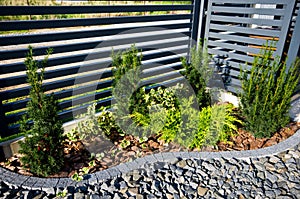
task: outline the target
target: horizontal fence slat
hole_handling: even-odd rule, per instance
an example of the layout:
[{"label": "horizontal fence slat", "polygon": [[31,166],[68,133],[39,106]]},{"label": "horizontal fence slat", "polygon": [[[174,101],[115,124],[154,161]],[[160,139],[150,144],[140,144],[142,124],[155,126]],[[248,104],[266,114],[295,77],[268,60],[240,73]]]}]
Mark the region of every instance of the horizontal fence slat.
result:
[{"label": "horizontal fence slat", "polygon": [[254,24],[262,26],[281,26],[282,24],[282,20],[266,19],[251,18],[243,17],[236,17],[224,16],[220,16],[212,15],[211,18],[212,21],[226,22],[231,23],[237,23],[250,24]]},{"label": "horizontal fence slat", "polygon": [[266,15],[270,15],[274,16],[274,14],[277,16],[282,16],[286,13],[283,12],[285,11],[284,9],[268,8],[254,8],[238,7],[234,7],[234,10],[232,7],[220,6],[212,6],[211,11],[216,12],[226,13],[243,14],[255,14]]},{"label": "horizontal fence slat", "polygon": [[[68,98],[69,97],[79,95],[97,90],[105,88],[109,88],[112,84],[112,80],[107,80],[99,82],[90,84],[86,86],[82,86],[74,88],[64,90],[60,91],[54,93],[55,98],[58,99]],[[26,105],[29,100],[29,98],[22,100],[17,100],[19,101],[3,104],[3,106],[4,112],[8,112],[26,107]]]},{"label": "horizontal fence slat", "polygon": [[[105,42],[101,47],[113,46],[125,44],[129,44],[141,42],[150,41],[160,40],[172,38],[181,37],[184,35],[189,36],[191,32],[181,32],[180,34],[178,33],[174,33],[155,35],[150,35],[141,37],[131,38],[130,40],[127,38],[121,39],[123,38],[107,41],[105,41]],[[66,64],[74,63],[84,61],[89,55],[89,59],[93,58],[95,59],[104,58],[106,55],[105,56],[98,53],[93,53],[95,54],[88,52],[90,53],[85,53],[74,55],[63,56],[55,58],[49,58],[48,63],[48,67]],[[25,69],[25,65],[21,62],[17,63],[15,63],[3,65],[0,65],[0,74],[5,74],[15,72],[24,71]]]},{"label": "horizontal fence slat", "polygon": [[91,94],[89,94],[79,97],[64,101],[59,104],[60,109],[63,109],[68,108],[74,106],[80,105],[86,103],[93,102],[91,101],[97,100],[102,98],[111,97],[112,93],[112,91],[110,90],[105,90],[103,91]]},{"label": "horizontal fence slat", "polygon": [[[138,25],[132,27],[118,28],[113,27],[109,28],[96,29],[92,29],[76,31],[61,31],[46,33],[23,34],[21,35],[6,35],[0,36],[0,45],[2,46],[20,44],[35,43],[55,41],[63,40],[80,39],[84,38],[97,37],[114,35],[118,34],[119,35],[123,34],[134,28],[136,33],[149,31],[153,31],[147,27],[149,26],[136,26]],[[150,27],[154,29],[156,28],[169,29],[191,28],[191,23],[179,23],[179,24],[151,25]]]},{"label": "horizontal fence slat", "polygon": [[[247,4],[245,3],[250,4],[286,4],[290,2],[292,0],[246,0],[248,1],[242,0],[226,0],[226,3],[237,4]],[[223,5],[224,1],[225,0],[211,0],[212,3],[222,3]]]},{"label": "horizontal fence slat", "polygon": [[208,41],[208,45],[211,46],[225,48],[230,50],[234,50],[246,53],[249,53],[258,54],[261,50],[257,48],[253,48],[248,46],[237,45],[235,44],[222,42],[216,41],[210,41],[212,40]]},{"label": "horizontal fence slat", "polygon": [[[51,48],[54,49],[53,54],[75,51],[92,49],[96,48],[97,49],[105,47],[109,47],[111,45],[117,43],[115,42],[111,43],[111,42],[104,40],[105,41],[85,42],[79,43],[63,44],[51,45],[39,47],[34,47],[34,55],[37,56],[44,55],[47,49]],[[27,54],[28,50],[27,48],[17,48],[19,49],[5,50],[0,50],[0,54],[1,54],[0,60],[2,59],[3,60],[17,58],[23,58]],[[155,45],[157,48],[164,47],[164,46],[169,47],[173,46],[180,45],[184,42],[188,43],[188,39],[185,39],[185,41],[179,40],[178,42],[170,41],[172,42],[160,40],[162,41],[160,43]],[[128,39],[124,39],[122,40],[118,40],[119,45],[128,43]],[[143,39],[139,40],[134,40],[135,43],[142,41],[147,41],[147,39]],[[181,33],[176,33],[178,37]],[[189,32],[187,32],[183,32],[182,34],[185,34]],[[104,57],[107,55],[103,55],[100,57]],[[176,38],[175,34],[173,37]],[[100,52],[103,53],[108,53],[106,52]],[[163,40],[169,40],[167,39],[163,38],[165,39]],[[111,53],[111,50],[108,52]],[[145,46],[147,45],[143,45],[141,46]]]},{"label": "horizontal fence slat", "polygon": [[[98,80],[100,77],[103,78],[110,77],[112,73],[111,72],[110,70],[99,73],[90,75],[86,75],[75,78],[68,78],[63,80],[59,80],[51,82],[44,83],[43,85],[46,91],[72,86],[77,82],[75,81],[82,83],[80,84]],[[24,96],[27,96],[29,93],[29,88],[30,87],[26,86],[24,87],[11,90],[8,90],[0,92],[1,97],[2,95],[2,100],[6,100]],[[161,65],[174,63],[180,61],[180,57],[174,57],[168,59],[162,60],[156,63]]]},{"label": "horizontal fence slat", "polygon": [[265,36],[274,37],[278,37],[280,36],[280,32],[279,30],[265,29],[259,29],[247,27],[236,26],[232,26],[216,24],[210,24],[209,28],[211,29],[209,30],[229,31],[228,32],[240,33],[254,35]]},{"label": "horizontal fence slat", "polygon": [[15,15],[40,15],[63,14],[78,14],[109,13],[132,12],[160,11],[169,11],[190,10],[193,8],[192,5],[115,5],[111,6],[107,5],[102,6],[47,6],[0,6],[0,16]]},{"label": "horizontal fence slat", "polygon": [[[86,83],[91,81],[95,81],[99,79],[100,78],[104,78],[111,77],[112,73],[111,73],[110,69],[107,70],[100,73],[96,73],[87,75],[79,76],[75,78],[69,78],[62,80],[53,81],[53,82],[44,83],[45,91],[47,91],[65,87],[72,86],[76,83],[75,81],[82,83]],[[26,86],[24,87],[11,90],[7,90],[0,93],[3,97],[3,100],[6,100],[24,96],[27,96],[29,93],[29,88],[30,87]],[[180,61],[180,57],[173,57],[169,58],[165,58],[167,59],[157,61],[156,64],[166,65],[167,64],[174,63]],[[157,57],[163,53],[159,53],[147,55],[144,56],[144,58],[150,57],[148,58],[155,58],[154,54]],[[173,52],[181,53],[187,51],[183,49],[177,49],[179,50]],[[164,55],[173,55],[173,53],[167,52],[166,51]]]},{"label": "horizontal fence slat", "polygon": [[0,31],[23,30],[36,29],[51,28],[74,27],[84,26],[107,25],[112,24],[131,23],[144,22],[159,21],[176,20],[191,19],[193,14],[173,14],[175,15],[169,14],[171,15],[161,15],[139,16],[116,17],[112,18],[97,18],[75,19],[53,20],[37,20],[15,21],[0,21]]},{"label": "horizontal fence slat", "polygon": [[[48,79],[66,76],[75,74],[78,75],[81,73],[88,72],[101,69],[106,69],[104,68],[110,67],[112,61],[108,60],[107,61],[103,61],[90,64],[87,64],[83,63],[79,65],[72,67],[65,68],[48,71],[47,70],[44,74],[44,79]],[[145,53],[144,58],[144,60],[154,59],[156,58],[170,56],[168,55],[180,54],[188,51],[187,44],[186,46],[183,46],[179,49],[168,51],[168,49],[162,49],[159,51],[150,54]],[[10,77],[0,79],[0,85],[4,87],[7,86],[12,86],[26,83],[27,76],[25,75],[26,74],[22,75]],[[110,52],[106,52],[108,57],[109,56],[111,52],[109,51]],[[149,51],[151,50],[147,49],[149,53]],[[183,44],[186,42],[182,42]]]},{"label": "horizontal fence slat", "polygon": [[[86,86],[82,86],[78,88],[69,89],[54,93],[54,96],[58,99],[60,99],[73,96],[91,92],[111,86],[112,80],[105,80],[107,81]],[[145,73],[143,73],[142,78],[148,78],[154,76],[159,75],[176,70],[181,69],[182,67],[181,62],[177,63],[172,65],[174,66],[170,67],[169,66],[157,67],[151,67],[152,70]],[[27,103],[29,99],[27,97],[27,99],[16,101],[18,102],[8,103],[3,105],[4,111],[5,112],[7,112],[23,108],[25,108]],[[64,104],[70,104],[70,102],[67,103],[63,102],[59,104],[63,104],[65,105],[60,105],[61,108],[66,108],[68,107]],[[78,82],[77,80],[77,84],[83,82]]]},{"label": "horizontal fence slat", "polygon": [[[92,104],[86,104],[88,105],[84,105],[70,110],[63,111],[60,113],[59,114],[59,118],[62,119],[66,119],[70,120],[70,118],[74,118],[73,117],[78,115],[81,114],[86,113],[87,107]],[[112,101],[111,103],[111,98],[107,98],[109,99],[106,99],[96,102],[96,108],[100,108],[102,106],[107,106],[111,105]]]},{"label": "horizontal fence slat", "polygon": [[232,41],[243,43],[245,43],[257,45],[261,46],[265,44],[266,42],[266,40],[262,39],[246,37],[247,36],[241,36],[226,34],[215,33],[211,32],[210,34],[209,32],[209,38],[213,38],[218,39]]},{"label": "horizontal fence slat", "polygon": [[[81,83],[85,83],[98,80],[101,76],[101,78],[111,77],[112,74],[111,70],[107,70],[100,73],[95,73],[74,78],[74,77],[56,81],[44,83],[43,86],[45,91],[50,91],[56,89],[65,88],[63,87],[73,86],[76,81]],[[6,100],[24,96],[27,96],[29,93],[29,86],[24,87],[11,90],[7,90],[0,93],[2,96],[2,100]]]}]

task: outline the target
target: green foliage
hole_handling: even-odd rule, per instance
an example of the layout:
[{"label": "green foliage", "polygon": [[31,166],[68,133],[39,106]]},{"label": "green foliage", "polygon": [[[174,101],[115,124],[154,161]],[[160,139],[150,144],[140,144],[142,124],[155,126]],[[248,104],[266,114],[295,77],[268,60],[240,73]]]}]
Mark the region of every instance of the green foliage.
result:
[{"label": "green foliage", "polygon": [[209,61],[210,57],[209,56],[206,47],[203,51],[203,47],[202,47],[200,43],[197,50],[196,46],[194,46],[191,51],[191,63],[188,63],[187,59],[186,58],[182,58],[182,64],[186,70],[181,73],[187,78],[189,82],[192,86],[196,94],[197,99],[198,103],[201,108],[204,107],[209,106],[211,103],[211,98],[210,94],[206,89],[208,82],[212,76],[213,70],[209,65]]},{"label": "green foliage", "polygon": [[101,107],[100,111],[100,115],[99,115],[97,120],[98,122],[99,127],[104,131],[105,135],[111,135],[109,134],[113,131],[116,131],[120,133],[122,132],[118,125],[116,123],[113,116],[113,112],[112,112],[108,110],[104,107]]},{"label": "green foliage", "polygon": [[289,117],[288,113],[290,106],[291,97],[299,80],[300,61],[298,60],[288,69],[285,62],[281,63],[279,57],[273,57],[272,45],[267,45],[255,59],[251,69],[250,74],[245,70],[241,70],[242,92],[240,95],[241,101],[241,106],[242,114],[246,121],[245,126],[246,130],[250,131],[257,137],[270,137],[273,132],[286,125],[289,121]]},{"label": "green foliage", "polygon": [[76,129],[72,129],[72,130],[65,133],[64,134],[68,140],[72,141],[73,142],[77,141],[79,139],[79,135],[78,134],[75,130]]},{"label": "green foliage", "polygon": [[211,146],[215,145],[219,141],[227,141],[237,130],[237,123],[242,124],[242,121],[237,118],[233,111],[233,105],[229,104],[224,104],[220,105],[215,105],[203,108],[200,113],[199,119],[199,126],[198,131],[195,136],[190,146],[192,148],[200,148],[203,146]]},{"label": "green foliage", "polygon": [[[30,100],[27,105],[27,107],[29,118],[33,120],[33,124],[29,129],[26,123],[24,127],[22,124],[20,129],[24,134],[28,133],[29,134],[21,145],[20,153],[24,155],[21,159],[24,166],[30,169],[31,172],[41,176],[47,176],[50,174],[58,172],[63,165],[63,141],[64,141],[62,124],[59,120],[57,115],[58,109],[58,104],[53,95],[45,95],[43,89],[42,85],[44,74],[44,70],[47,64],[48,57],[52,51],[51,50],[47,51],[47,55],[43,61],[41,62],[34,60],[32,47],[29,46],[29,51],[25,63],[27,70],[26,72],[27,76],[27,80],[31,87],[30,92]],[[41,72],[37,73],[39,68],[41,68]]]},{"label": "green foliage", "polygon": [[[123,52],[119,52],[116,54],[112,53],[113,63],[113,71],[114,79],[112,92],[115,99],[117,103],[114,107],[115,118],[118,124],[122,129],[124,133],[129,132],[134,135],[139,136],[139,132],[134,129],[137,126],[131,124],[130,114],[136,106],[136,104],[144,104],[144,89],[139,89],[139,85],[141,72],[141,65],[142,55],[139,55],[139,50],[132,44],[131,48]],[[145,109],[145,106],[139,106],[144,109]]]},{"label": "green foliage", "polygon": [[[163,139],[168,142],[174,139],[170,134],[175,130],[170,128],[175,127],[172,122],[177,120],[178,113],[176,113],[179,109],[179,103],[171,88],[165,88],[160,87],[156,88],[152,88],[148,93],[143,92],[145,93],[139,97],[143,98],[139,101],[143,101],[143,103],[136,103],[133,109],[133,113],[130,115],[137,125],[137,126],[141,127],[143,131],[139,137],[145,137],[154,134],[160,134],[162,130]],[[170,133],[165,132],[167,131],[169,132],[165,126],[166,124],[170,129]],[[172,89],[176,89],[175,87]],[[179,115],[180,117],[180,110]]]},{"label": "green foliage", "polygon": [[[210,107],[210,95],[206,90],[206,85],[213,71],[208,65],[208,56],[206,51],[202,51],[200,46],[198,51],[194,48],[191,56],[192,60],[191,64],[187,64],[186,60],[182,59],[186,69],[184,74],[196,90],[197,98],[192,97],[186,98],[185,90],[183,86],[178,85],[172,88],[165,88],[159,87],[146,92],[144,87],[139,88],[141,60],[138,56],[138,51],[133,45],[131,49],[113,56],[114,75],[115,79],[113,93],[117,101],[116,112],[119,121],[124,122],[127,131],[140,138],[154,134],[160,135],[158,136],[167,143],[173,141],[190,148],[196,147],[200,147],[206,144],[216,144],[218,140],[226,141],[233,132],[237,130],[236,123],[242,123],[232,113],[233,108],[228,106],[216,106]],[[194,107],[197,101],[204,107],[200,115],[198,110]],[[134,122],[126,126],[125,120],[132,119]],[[123,140],[122,145],[125,149],[128,145],[127,140]],[[129,110],[123,107],[130,107]],[[180,97],[180,103],[177,97]]]},{"label": "green foliage", "polygon": [[71,176],[71,178],[72,180],[78,182],[82,181],[84,179],[83,176],[76,172]]},{"label": "green foliage", "polygon": [[114,88],[116,84],[129,70],[132,70],[136,72],[136,77],[133,77],[132,81],[130,82],[135,83],[138,79],[138,75],[140,75],[141,71],[140,67],[141,67],[142,56],[138,56],[139,52],[135,45],[132,45],[131,48],[123,52],[119,51],[116,55],[113,50],[111,55],[112,59],[114,81],[113,84]]},{"label": "green foliage", "polygon": [[98,118],[96,115],[96,103],[91,104],[93,105],[88,106],[87,111],[87,112],[78,116],[79,120],[80,120],[77,124],[77,125],[72,131],[76,132],[80,139],[86,139],[92,137],[90,136],[94,136],[99,135],[99,134],[101,131],[100,127],[98,123]]},{"label": "green foliage", "polygon": [[56,195],[57,197],[62,198],[66,197],[68,192],[65,188],[62,192],[58,192]]},{"label": "green foliage", "polygon": [[130,146],[131,143],[130,140],[128,140],[124,138],[121,142],[120,145],[122,148],[122,149],[126,149],[129,145]]},{"label": "green foliage", "polygon": [[166,114],[167,114],[167,118],[163,129],[161,132],[161,139],[168,143],[168,142],[173,141],[177,142],[178,143],[183,146],[188,147],[192,141],[193,137],[194,134],[197,133],[198,128],[199,116],[199,111],[193,108],[192,105],[193,104],[195,99],[192,96],[188,99],[184,98],[182,102],[179,106],[179,109],[172,110],[168,110]]},{"label": "green foliage", "polygon": [[95,162],[94,160],[90,162],[89,161],[89,166],[82,167],[79,171],[80,172],[76,172],[71,176],[72,180],[79,182],[83,180],[85,176],[89,173],[90,169],[95,166]]}]

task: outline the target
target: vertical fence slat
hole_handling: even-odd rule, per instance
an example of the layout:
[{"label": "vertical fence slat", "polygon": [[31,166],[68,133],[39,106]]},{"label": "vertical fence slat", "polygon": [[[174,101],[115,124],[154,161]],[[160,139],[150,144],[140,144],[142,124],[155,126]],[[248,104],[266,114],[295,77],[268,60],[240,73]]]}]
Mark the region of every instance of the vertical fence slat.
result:
[{"label": "vertical fence slat", "polygon": [[300,49],[300,35],[299,37],[300,29],[300,9],[299,9],[297,14],[295,26],[293,32],[292,38],[290,44],[288,52],[288,56],[287,65],[289,68],[293,62],[296,58],[298,55],[299,57]]},{"label": "vertical fence slat", "polygon": [[199,24],[200,8],[201,0],[194,0],[193,12],[192,33],[192,38],[191,36],[192,41],[199,42],[197,41],[198,33]]}]

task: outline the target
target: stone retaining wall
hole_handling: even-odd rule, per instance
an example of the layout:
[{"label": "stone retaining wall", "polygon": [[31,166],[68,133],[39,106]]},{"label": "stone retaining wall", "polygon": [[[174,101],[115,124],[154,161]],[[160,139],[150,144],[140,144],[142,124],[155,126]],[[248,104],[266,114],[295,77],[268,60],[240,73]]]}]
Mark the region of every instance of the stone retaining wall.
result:
[{"label": "stone retaining wall", "polygon": [[43,178],[24,176],[14,173],[0,167],[0,198],[32,198],[36,197],[41,198],[53,198],[61,194],[69,198],[187,198],[276,198],[297,198],[300,194],[300,129],[295,134],[286,140],[276,145],[258,150],[240,151],[212,152],[173,152],[156,154],[137,159],[131,162],[121,164],[106,170],[87,175],[83,181],[76,182],[69,178]]}]

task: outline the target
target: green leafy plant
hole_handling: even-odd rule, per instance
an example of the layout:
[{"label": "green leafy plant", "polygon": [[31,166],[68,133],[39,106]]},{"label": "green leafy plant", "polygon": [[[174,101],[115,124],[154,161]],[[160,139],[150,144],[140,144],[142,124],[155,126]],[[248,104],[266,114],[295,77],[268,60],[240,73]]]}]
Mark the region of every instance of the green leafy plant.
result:
[{"label": "green leafy plant", "polygon": [[136,103],[132,113],[131,118],[135,121],[137,125],[143,127],[143,132],[140,137],[144,137],[154,134],[158,134],[161,130],[164,124],[168,114],[169,116],[173,112],[179,109],[179,103],[177,99],[172,90],[172,89],[176,89],[178,87],[168,88],[156,87],[158,88],[153,88],[147,93],[145,92],[142,97],[144,103]]},{"label": "green leafy plant", "polygon": [[79,138],[78,133],[74,130],[76,129],[72,129],[72,130],[65,133],[64,134],[68,140],[72,141],[73,142],[77,141]]},{"label": "green leafy plant", "polygon": [[116,131],[122,134],[122,131],[116,123],[114,119],[113,112],[110,111],[105,108],[107,107],[102,107],[101,106],[100,111],[98,118],[97,117],[98,124],[102,130],[103,130],[106,135],[111,135],[109,134],[113,131]]},{"label": "green leafy plant", "polygon": [[191,59],[190,64],[186,58],[182,58],[182,65],[183,65],[185,69],[182,73],[188,80],[189,82],[192,86],[196,94],[197,100],[200,107],[205,107],[210,105],[211,103],[211,97],[209,91],[206,89],[208,82],[212,76],[213,72],[213,68],[210,67],[209,64],[210,57],[207,51],[207,48],[203,48],[201,44],[200,43],[197,49],[195,45],[191,51]]},{"label": "green leafy plant", "polygon": [[246,121],[245,126],[246,130],[250,131],[257,137],[269,137],[281,127],[285,126],[289,121],[289,117],[288,113],[290,106],[291,98],[294,91],[299,80],[300,74],[299,76],[300,62],[298,58],[291,67],[287,68],[286,62],[281,62],[279,56],[273,57],[272,45],[266,45],[259,55],[255,57],[249,75],[249,72],[245,70],[241,70],[242,93],[240,94],[242,114]]},{"label": "green leafy plant", "polygon": [[[132,45],[131,48],[123,52],[119,51],[119,52],[115,54],[113,50],[111,56],[112,57],[113,73],[114,79],[113,86],[115,86],[120,79],[130,70],[134,70],[137,74],[136,78],[141,72],[140,66],[141,68],[142,55],[139,56],[139,52],[135,45]],[[130,83],[136,83],[134,82],[140,79],[138,79],[133,79],[133,82]]]},{"label": "green leafy plant", "polygon": [[98,122],[98,118],[96,115],[96,103],[91,104],[93,105],[88,106],[87,111],[87,112],[78,116],[78,117],[80,120],[77,124],[77,126],[71,131],[75,131],[78,135],[80,139],[87,139],[91,137],[92,136],[97,136],[101,133],[101,129]]},{"label": "green leafy plant", "polygon": [[238,117],[234,114],[233,109],[233,105],[229,104],[223,104],[221,105],[215,105],[206,107],[201,110],[199,117],[199,125],[197,133],[194,136],[193,140],[190,145],[190,148],[200,148],[203,146],[211,146],[215,145],[219,141],[227,141],[237,130],[237,124],[242,124],[242,121],[238,119]]},{"label": "green leafy plant", "polygon": [[66,197],[68,192],[66,191],[68,190],[64,190],[61,192],[59,192],[55,195],[58,197],[62,198]]},{"label": "green leafy plant", "polygon": [[75,172],[71,177],[72,180],[79,182],[83,180],[84,180],[84,176],[85,176],[89,173],[91,165],[94,163],[92,162],[90,162],[88,167],[84,167],[79,170],[79,172]]},{"label": "green leafy plant", "polygon": [[112,61],[113,69],[113,73],[114,79],[112,92],[115,99],[117,103],[114,107],[114,111],[116,118],[115,118],[119,125],[123,127],[128,129],[123,129],[125,133],[130,131],[138,134],[133,130],[131,125],[129,125],[130,113],[132,109],[136,103],[144,103],[139,101],[144,99],[141,96],[145,95],[141,92],[144,92],[143,89],[138,89],[140,80],[141,70],[141,65],[142,55],[139,55],[139,52],[135,45],[132,45],[131,48],[123,52],[118,52],[116,55],[113,51],[112,55],[113,63]]},{"label": "green leafy plant", "polygon": [[[58,103],[53,94],[48,96],[44,93],[42,84],[44,77],[44,72],[48,58],[52,51],[53,50],[47,50],[47,55],[41,63],[33,59],[33,50],[31,46],[29,46],[29,51],[26,58],[25,63],[27,70],[26,72],[27,76],[27,80],[31,87],[30,92],[30,100],[27,105],[27,107],[29,118],[33,120],[33,125],[28,128],[28,126],[21,126],[20,130],[23,131],[28,135],[23,143],[21,143],[21,148],[20,152],[23,156],[21,160],[25,168],[29,168],[32,173],[41,176],[47,176],[58,171],[62,168],[64,160],[63,149],[63,144],[64,140],[62,124],[57,115],[58,109]],[[37,72],[39,68],[41,68],[41,73]]]},{"label": "green leafy plant", "polygon": [[72,181],[73,180],[79,182],[83,180],[84,179],[83,176],[76,172],[71,176]]},{"label": "green leafy plant", "polygon": [[129,145],[130,147],[131,142],[129,141],[131,140],[123,139],[120,144],[120,147],[121,145],[122,149],[126,149]]}]

